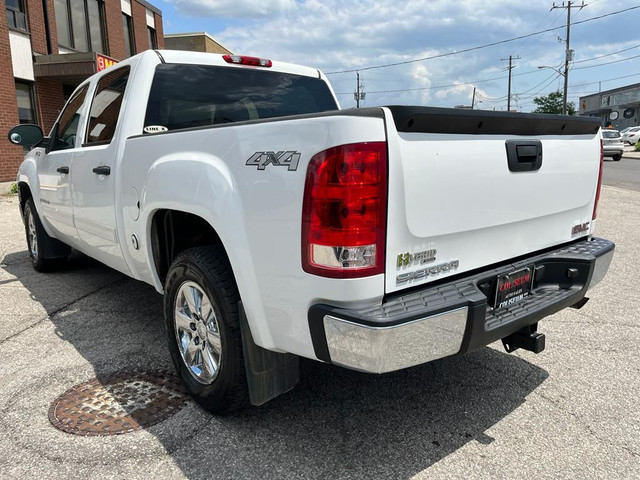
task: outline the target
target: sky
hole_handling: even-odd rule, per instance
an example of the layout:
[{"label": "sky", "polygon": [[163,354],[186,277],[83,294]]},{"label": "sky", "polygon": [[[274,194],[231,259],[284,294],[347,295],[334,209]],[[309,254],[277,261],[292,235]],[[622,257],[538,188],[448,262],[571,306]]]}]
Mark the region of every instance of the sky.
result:
[{"label": "sky", "polygon": [[[343,108],[355,107],[356,69],[366,95],[360,106],[417,105],[448,107],[471,105],[475,86],[475,109],[507,110],[509,56],[512,56],[511,109],[526,112],[536,109],[533,99],[563,89],[567,8],[553,8],[553,0],[404,0],[188,0],[151,0],[152,4],[162,10],[165,33],[206,32],[232,52],[311,66],[326,73]],[[570,48],[576,52],[570,65],[568,97],[579,109],[579,97],[640,82],[640,0],[584,0],[584,8],[571,8]],[[372,68],[403,62],[395,66]],[[556,0],[557,7],[564,3]]]}]

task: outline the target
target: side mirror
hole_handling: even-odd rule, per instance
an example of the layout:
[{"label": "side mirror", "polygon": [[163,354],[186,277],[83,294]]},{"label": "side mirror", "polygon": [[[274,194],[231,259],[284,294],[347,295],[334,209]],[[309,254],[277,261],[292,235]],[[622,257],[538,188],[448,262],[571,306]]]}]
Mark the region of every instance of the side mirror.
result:
[{"label": "side mirror", "polygon": [[21,145],[24,147],[30,148],[39,144],[44,137],[42,130],[38,125],[32,124],[22,124],[14,127],[9,131],[8,136],[10,142],[17,145]]}]

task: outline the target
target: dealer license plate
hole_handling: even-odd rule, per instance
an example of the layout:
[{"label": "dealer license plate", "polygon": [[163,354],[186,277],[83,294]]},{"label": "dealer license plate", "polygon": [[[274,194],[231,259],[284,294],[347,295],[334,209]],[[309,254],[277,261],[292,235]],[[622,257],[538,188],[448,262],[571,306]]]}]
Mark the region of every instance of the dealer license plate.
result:
[{"label": "dealer license plate", "polygon": [[530,294],[532,288],[534,267],[533,265],[505,275],[500,275],[497,280],[496,293],[494,304],[494,308],[498,309],[512,305],[521,301]]}]

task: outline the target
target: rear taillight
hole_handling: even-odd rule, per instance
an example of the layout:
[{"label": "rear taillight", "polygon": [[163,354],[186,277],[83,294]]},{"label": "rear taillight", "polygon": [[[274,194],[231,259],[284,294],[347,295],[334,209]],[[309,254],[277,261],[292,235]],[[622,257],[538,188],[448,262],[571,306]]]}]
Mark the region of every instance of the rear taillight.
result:
[{"label": "rear taillight", "polygon": [[267,68],[272,66],[272,60],[255,57],[236,55],[223,55],[223,59],[228,63],[243,65],[262,67],[267,67]]},{"label": "rear taillight", "polygon": [[332,278],[351,278],[368,276],[383,273],[384,269],[387,193],[387,165],[386,142],[375,142],[344,145],[332,148],[316,154],[310,161],[307,172],[303,204],[302,223],[302,267],[305,272]]},{"label": "rear taillight", "polygon": [[602,181],[603,169],[604,156],[603,145],[603,141],[604,140],[600,139],[600,161],[598,179],[596,194],[592,218],[592,220],[595,220],[597,216],[597,208],[600,197]]}]

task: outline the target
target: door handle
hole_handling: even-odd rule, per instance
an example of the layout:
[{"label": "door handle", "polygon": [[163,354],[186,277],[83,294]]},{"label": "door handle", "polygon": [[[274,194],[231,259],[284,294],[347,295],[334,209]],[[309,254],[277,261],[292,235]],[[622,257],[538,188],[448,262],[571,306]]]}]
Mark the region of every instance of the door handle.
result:
[{"label": "door handle", "polygon": [[69,174],[69,167],[67,166],[62,166],[58,168],[55,170],[59,173],[64,174]]},{"label": "door handle", "polygon": [[108,166],[99,166],[92,169],[93,173],[100,175],[110,175],[110,167]]}]

